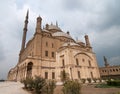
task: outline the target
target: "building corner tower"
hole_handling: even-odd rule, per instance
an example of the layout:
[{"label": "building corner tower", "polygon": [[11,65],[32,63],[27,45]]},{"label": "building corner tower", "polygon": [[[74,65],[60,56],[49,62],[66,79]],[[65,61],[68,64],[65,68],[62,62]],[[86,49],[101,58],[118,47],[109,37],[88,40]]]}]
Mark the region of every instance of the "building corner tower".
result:
[{"label": "building corner tower", "polygon": [[39,15],[39,17],[37,17],[36,28],[36,32],[34,33],[41,33],[41,27],[42,19]]},{"label": "building corner tower", "polygon": [[85,35],[85,39],[86,47],[91,51],[92,51],[92,47],[91,47],[88,35]]}]

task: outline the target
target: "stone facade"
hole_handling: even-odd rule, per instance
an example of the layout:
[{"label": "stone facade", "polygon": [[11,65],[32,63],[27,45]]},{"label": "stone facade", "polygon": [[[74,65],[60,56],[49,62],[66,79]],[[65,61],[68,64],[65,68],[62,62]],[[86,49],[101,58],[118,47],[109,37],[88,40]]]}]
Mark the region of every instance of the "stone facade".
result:
[{"label": "stone facade", "polygon": [[69,32],[66,33],[64,32],[59,28],[57,22],[56,25],[50,24],[46,24],[45,28],[41,28],[42,18],[40,17],[37,18],[36,29],[33,37],[29,40],[27,44],[25,43],[26,39],[27,30],[28,18],[28,11],[25,22],[25,25],[23,31],[23,37],[21,49],[19,56],[19,60],[17,65],[9,71],[8,76],[8,80],[15,80],[19,81],[26,78],[26,77],[30,77],[41,76],[46,79],[54,79],[58,81],[60,81],[60,75],[61,71],[65,70],[65,72],[69,74],[69,78],[72,79],[99,79],[100,77],[99,70],[96,59],[96,55],[95,54],[92,50],[92,48],[89,41],[88,35],[85,35],[85,42],[87,43],[84,43],[80,41],[76,41],[70,36]]},{"label": "stone facade", "polygon": [[104,57],[105,67],[101,67],[99,68],[100,74],[102,79],[120,79],[120,66],[110,66],[106,58],[105,59],[105,55]]}]

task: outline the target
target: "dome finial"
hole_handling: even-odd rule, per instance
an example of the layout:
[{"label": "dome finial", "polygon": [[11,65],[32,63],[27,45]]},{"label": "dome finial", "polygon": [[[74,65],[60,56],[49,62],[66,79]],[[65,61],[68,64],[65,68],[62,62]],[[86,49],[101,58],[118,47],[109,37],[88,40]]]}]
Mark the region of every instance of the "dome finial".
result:
[{"label": "dome finial", "polygon": [[52,21],[51,24],[52,25],[53,25]]},{"label": "dome finial", "polygon": [[56,25],[58,28],[58,22],[56,20]]}]

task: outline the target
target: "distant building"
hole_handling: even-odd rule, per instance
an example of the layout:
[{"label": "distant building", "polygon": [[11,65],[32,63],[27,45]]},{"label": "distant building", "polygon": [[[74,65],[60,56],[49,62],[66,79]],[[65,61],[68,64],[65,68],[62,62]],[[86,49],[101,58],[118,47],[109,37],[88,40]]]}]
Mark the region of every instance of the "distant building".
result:
[{"label": "distant building", "polygon": [[120,66],[110,66],[105,56],[104,57],[105,67],[101,67],[99,68],[101,77],[103,79],[120,79]]},{"label": "distant building", "polygon": [[99,70],[96,59],[96,55],[95,54],[92,50],[92,48],[89,41],[88,35],[85,35],[85,39],[86,43],[84,43],[80,41],[75,41],[71,36],[69,32],[66,33],[62,31],[59,27],[57,23],[55,24],[57,25],[49,24],[51,25],[47,24],[44,28],[41,28],[42,18],[40,17],[37,18],[36,27],[34,35],[28,42],[26,45],[26,39],[28,20],[28,11],[27,14],[23,31],[23,35],[22,44],[19,56],[19,60],[17,65],[9,71],[8,76],[8,80],[17,80],[19,81],[26,78],[27,77],[32,77],[34,78],[37,74],[37,76],[41,76],[46,79],[54,79],[58,81],[60,80],[60,75],[61,71],[65,70],[65,72],[69,74],[69,78],[72,79],[99,79],[100,77]]}]

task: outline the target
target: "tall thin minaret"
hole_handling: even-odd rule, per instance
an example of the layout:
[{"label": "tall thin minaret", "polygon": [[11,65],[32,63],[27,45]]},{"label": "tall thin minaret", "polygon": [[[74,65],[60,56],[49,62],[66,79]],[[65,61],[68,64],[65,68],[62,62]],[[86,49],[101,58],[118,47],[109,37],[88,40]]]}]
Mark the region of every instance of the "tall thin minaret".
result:
[{"label": "tall thin minaret", "polygon": [[103,59],[104,57],[105,67],[107,67],[109,66],[109,64],[106,57],[104,55]]},{"label": "tall thin minaret", "polygon": [[25,47],[26,39],[27,30],[28,20],[29,11],[28,9],[25,20],[24,24],[25,22],[23,30],[23,35],[22,42],[21,51],[23,51]]},{"label": "tall thin minaret", "polygon": [[86,46],[89,47],[91,47],[89,40],[89,39],[88,35],[85,35]]}]

